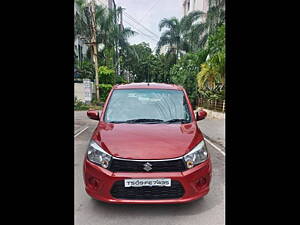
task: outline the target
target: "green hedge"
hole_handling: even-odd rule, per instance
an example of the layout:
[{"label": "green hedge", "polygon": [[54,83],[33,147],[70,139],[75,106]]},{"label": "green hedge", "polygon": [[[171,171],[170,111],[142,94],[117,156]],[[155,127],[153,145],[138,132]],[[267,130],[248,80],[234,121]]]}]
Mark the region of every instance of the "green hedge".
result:
[{"label": "green hedge", "polygon": [[101,102],[105,102],[106,99],[109,93],[113,86],[114,85],[108,84],[99,84],[100,98]]},{"label": "green hedge", "polygon": [[87,110],[89,109],[89,105],[86,104],[75,97],[74,102],[74,110],[76,111],[83,110]]}]

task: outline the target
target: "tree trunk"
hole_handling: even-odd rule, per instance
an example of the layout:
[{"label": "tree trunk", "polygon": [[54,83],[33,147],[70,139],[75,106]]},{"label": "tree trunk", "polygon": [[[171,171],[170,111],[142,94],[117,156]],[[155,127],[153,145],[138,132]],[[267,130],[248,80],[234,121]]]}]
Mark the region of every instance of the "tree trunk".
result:
[{"label": "tree trunk", "polygon": [[92,4],[92,11],[91,9],[92,15],[92,19],[91,17],[92,25],[92,41],[93,51],[92,51],[94,63],[95,71],[95,78],[96,96],[97,102],[101,101],[100,100],[99,89],[98,69],[97,49],[96,36],[96,32],[95,15],[95,6],[96,5]]}]

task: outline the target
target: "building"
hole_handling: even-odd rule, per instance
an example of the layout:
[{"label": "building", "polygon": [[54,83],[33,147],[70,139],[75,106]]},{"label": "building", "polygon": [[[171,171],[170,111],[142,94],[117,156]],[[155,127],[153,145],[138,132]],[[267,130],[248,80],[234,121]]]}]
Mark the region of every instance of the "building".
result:
[{"label": "building", "polygon": [[79,62],[83,62],[87,55],[88,46],[85,43],[84,39],[80,39],[82,38],[78,35],[76,35],[74,41],[74,53],[75,59]]},{"label": "building", "polygon": [[183,0],[183,15],[185,16],[189,14],[190,12],[195,11],[197,10],[202,11],[206,13],[208,11],[209,7],[209,0]]},{"label": "building", "polygon": [[[201,11],[205,13],[207,13],[211,7],[217,7],[221,9],[222,9],[223,13],[225,10],[225,0],[181,0],[183,1],[182,5],[183,11],[183,16],[185,16],[189,14],[190,12],[195,11]],[[201,20],[202,23],[205,22],[206,16],[204,16]],[[219,14],[218,16],[220,16]]]},{"label": "building", "polygon": [[164,54],[164,55],[169,51],[170,47],[170,45],[165,45],[161,47],[160,50],[160,54]]}]

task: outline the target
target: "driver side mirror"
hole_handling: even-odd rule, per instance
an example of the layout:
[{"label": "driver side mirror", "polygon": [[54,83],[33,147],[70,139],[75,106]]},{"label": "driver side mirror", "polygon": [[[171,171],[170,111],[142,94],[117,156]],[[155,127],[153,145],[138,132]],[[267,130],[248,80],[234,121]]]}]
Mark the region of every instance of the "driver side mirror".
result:
[{"label": "driver side mirror", "polygon": [[207,112],[203,110],[201,110],[197,112],[196,115],[196,119],[197,121],[205,119],[207,115]]},{"label": "driver side mirror", "polygon": [[88,110],[87,112],[87,116],[91,119],[95,120],[99,120],[99,112],[95,110]]}]

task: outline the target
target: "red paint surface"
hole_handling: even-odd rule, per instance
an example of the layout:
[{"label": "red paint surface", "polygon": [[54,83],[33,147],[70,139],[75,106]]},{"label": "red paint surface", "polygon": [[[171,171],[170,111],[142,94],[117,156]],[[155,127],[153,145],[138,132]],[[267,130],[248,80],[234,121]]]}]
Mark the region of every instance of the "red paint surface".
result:
[{"label": "red paint surface", "polygon": [[196,125],[196,123],[184,124],[111,124],[103,122],[100,122],[92,138],[105,150],[110,154],[116,157],[131,159],[163,159],[176,158],[184,155],[188,152],[203,139],[203,137]]}]

